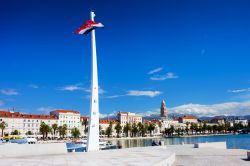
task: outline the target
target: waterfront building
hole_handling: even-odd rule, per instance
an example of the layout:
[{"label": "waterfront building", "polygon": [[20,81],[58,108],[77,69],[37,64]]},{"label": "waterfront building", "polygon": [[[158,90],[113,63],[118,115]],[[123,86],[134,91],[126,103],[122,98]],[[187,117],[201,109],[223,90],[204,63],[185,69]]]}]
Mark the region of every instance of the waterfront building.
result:
[{"label": "waterfront building", "polygon": [[55,116],[58,120],[57,122],[58,126],[63,126],[65,123],[67,126],[67,136],[71,136],[71,129],[75,128],[75,127],[79,129],[80,129],[80,112],[72,110],[54,110],[56,111],[51,111],[50,114],[51,116]]},{"label": "waterfront building", "polygon": [[215,117],[217,118],[214,118],[209,122],[214,123],[215,123],[220,125],[225,124],[225,119],[220,117]]},{"label": "waterfront building", "polygon": [[244,126],[248,126],[248,120],[244,119],[235,119],[234,122],[234,124],[242,124]]},{"label": "waterfront building", "polygon": [[183,117],[179,117],[179,119],[178,119],[180,123],[185,123],[186,125],[187,121],[189,123],[198,123],[198,119],[196,117],[192,116],[181,116]]},{"label": "waterfront building", "polygon": [[6,127],[4,131],[5,134],[11,135],[11,133],[15,130],[17,130],[21,135],[25,135],[28,131],[32,132],[33,134],[37,136],[41,136],[40,133],[40,126],[42,122],[43,122],[50,126],[51,128],[52,124],[57,124],[58,120],[55,116],[51,115],[47,115],[29,114],[23,114],[18,112],[4,111],[0,111],[0,124],[3,120],[6,124]]},{"label": "waterfront building", "polygon": [[122,126],[126,125],[126,123],[131,123],[129,124],[137,123],[141,122],[142,124],[142,116],[134,113],[128,112],[118,112],[117,116],[118,120]]},{"label": "waterfront building", "polygon": [[104,136],[106,135],[106,131],[110,124],[111,122],[112,124],[112,137],[116,136],[116,132],[115,127],[119,122],[116,120],[107,120],[101,119],[103,120],[99,120],[100,128],[101,129],[100,132],[101,134],[99,135]]}]

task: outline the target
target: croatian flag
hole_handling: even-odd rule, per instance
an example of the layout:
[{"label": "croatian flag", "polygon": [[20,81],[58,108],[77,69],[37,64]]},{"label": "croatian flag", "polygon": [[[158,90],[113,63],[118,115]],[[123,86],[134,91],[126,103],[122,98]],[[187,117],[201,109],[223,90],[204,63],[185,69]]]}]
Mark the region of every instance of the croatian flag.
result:
[{"label": "croatian flag", "polygon": [[98,28],[102,28],[105,26],[101,23],[98,23],[91,20],[87,20],[80,28],[75,31],[76,34],[85,34],[85,35],[92,31],[94,29]]}]

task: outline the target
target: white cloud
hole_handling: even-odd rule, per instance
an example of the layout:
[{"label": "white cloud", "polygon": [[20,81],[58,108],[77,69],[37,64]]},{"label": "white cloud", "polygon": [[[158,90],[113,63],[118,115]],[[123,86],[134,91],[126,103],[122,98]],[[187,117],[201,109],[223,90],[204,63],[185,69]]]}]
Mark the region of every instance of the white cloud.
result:
[{"label": "white cloud", "polygon": [[78,84],[74,85],[70,85],[58,88],[58,90],[65,91],[86,91],[87,89],[82,87]]},{"label": "white cloud", "polygon": [[144,117],[153,117],[161,115],[160,114],[160,108],[157,108],[152,111],[148,111],[139,113],[138,114]]},{"label": "white cloud", "polygon": [[127,92],[127,96],[143,96],[154,97],[159,95],[163,92],[157,91],[145,91],[135,90],[131,90]]},{"label": "white cloud", "polygon": [[[100,87],[99,86],[99,91],[98,89],[99,94],[103,94],[107,92],[106,91]],[[90,94],[91,90],[89,89],[85,89],[85,92],[89,92]]]},{"label": "white cloud", "polygon": [[107,96],[104,98],[112,99],[122,97],[126,95],[113,95],[111,96]]},{"label": "white cloud", "polygon": [[[70,92],[77,91],[82,91],[90,93],[91,91],[92,90],[83,87],[79,84],[74,84],[76,85],[70,85],[58,88],[58,90],[65,91],[72,91]],[[99,94],[103,94],[107,92],[103,89],[99,87]]]},{"label": "white cloud", "polygon": [[52,111],[57,110],[51,107],[41,107],[37,109],[37,111],[45,114],[48,114]]},{"label": "white cloud", "polygon": [[1,93],[5,95],[10,96],[19,95],[19,94],[16,90],[12,89],[3,89],[1,90],[0,91]]},{"label": "white cloud", "polygon": [[250,88],[245,88],[247,89],[240,89],[232,90],[228,90],[228,92],[235,93],[249,92],[250,92]]},{"label": "white cloud", "polygon": [[172,111],[170,112],[181,114],[192,114],[198,116],[208,116],[227,115],[239,115],[237,116],[249,115],[250,113],[250,101],[246,101],[248,102],[229,102],[217,104],[210,105],[194,104],[187,104],[175,107],[170,109]]},{"label": "white cloud", "polygon": [[4,101],[0,100],[0,106],[3,106],[5,104]]},{"label": "white cloud", "polygon": [[168,73],[167,73],[164,75],[157,75],[150,77],[151,80],[162,81],[162,80],[171,79],[175,79],[179,77],[174,73],[170,72]]},{"label": "white cloud", "polygon": [[159,67],[159,68],[154,69],[148,72],[149,75],[156,73],[157,73],[163,70],[163,67]]},{"label": "white cloud", "polygon": [[38,89],[39,87],[39,86],[34,84],[31,84],[27,86],[34,89]]}]

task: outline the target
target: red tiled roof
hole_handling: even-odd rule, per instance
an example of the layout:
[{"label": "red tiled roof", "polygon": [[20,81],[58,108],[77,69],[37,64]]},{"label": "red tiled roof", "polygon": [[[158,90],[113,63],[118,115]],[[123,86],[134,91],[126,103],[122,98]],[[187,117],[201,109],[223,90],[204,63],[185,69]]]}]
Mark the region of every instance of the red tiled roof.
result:
[{"label": "red tiled roof", "polygon": [[80,112],[72,110],[56,110],[51,112],[65,113],[71,113],[80,114]]},{"label": "red tiled roof", "polygon": [[192,116],[184,116],[180,118],[185,119],[198,119]]},{"label": "red tiled roof", "polygon": [[102,120],[104,119],[98,121],[100,122],[98,123],[103,124],[109,124],[111,121],[113,125],[114,124],[118,123],[118,121],[116,120]]},{"label": "red tiled roof", "polygon": [[0,111],[0,117],[13,118],[17,118],[32,119],[58,119],[55,116],[47,115],[31,114],[22,114],[18,112],[12,112],[4,111]]}]

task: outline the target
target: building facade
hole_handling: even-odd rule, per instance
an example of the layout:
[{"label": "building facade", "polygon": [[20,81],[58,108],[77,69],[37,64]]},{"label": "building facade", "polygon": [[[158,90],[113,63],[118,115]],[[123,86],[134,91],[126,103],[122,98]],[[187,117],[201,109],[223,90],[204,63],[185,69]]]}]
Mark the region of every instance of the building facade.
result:
[{"label": "building facade", "polygon": [[55,116],[48,115],[28,114],[22,114],[18,112],[2,111],[0,111],[0,123],[3,122],[7,123],[6,124],[6,128],[4,129],[4,133],[10,135],[15,130],[17,130],[21,135],[25,135],[28,131],[32,132],[35,135],[40,135],[40,126],[43,121],[44,123],[48,124],[51,128],[52,124],[57,124],[58,120]]},{"label": "building facade", "polygon": [[71,110],[54,110],[56,111],[51,111],[50,114],[51,116],[55,116],[58,120],[57,122],[58,126],[63,126],[65,123],[67,126],[67,136],[71,136],[71,129],[76,128],[78,128],[80,130],[81,125],[80,122],[80,112]]},{"label": "building facade", "polygon": [[129,124],[137,123],[141,122],[142,124],[142,116],[134,113],[128,112],[119,112],[117,115],[118,120],[122,126],[126,125],[126,123],[131,123]]},{"label": "building facade", "polygon": [[188,123],[186,122],[191,123],[198,123],[198,119],[196,117],[190,116],[183,116],[178,119],[180,123]]}]

